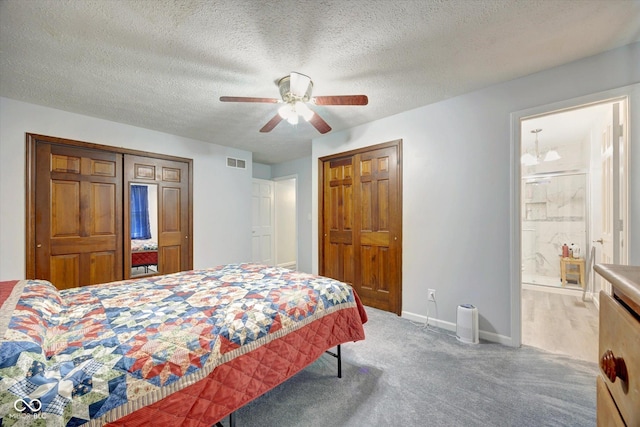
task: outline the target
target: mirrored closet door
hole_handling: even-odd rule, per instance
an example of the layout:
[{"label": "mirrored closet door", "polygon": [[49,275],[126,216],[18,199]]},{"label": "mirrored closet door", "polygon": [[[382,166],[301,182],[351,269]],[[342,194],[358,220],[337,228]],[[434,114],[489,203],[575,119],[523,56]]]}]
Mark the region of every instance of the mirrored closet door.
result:
[{"label": "mirrored closet door", "polygon": [[190,269],[190,250],[188,210],[189,202],[189,186],[188,163],[133,155],[125,155],[124,161],[125,179],[128,195],[125,199],[125,234],[128,238],[125,245],[125,273],[129,273],[129,277],[138,277],[143,275],[166,274]]}]

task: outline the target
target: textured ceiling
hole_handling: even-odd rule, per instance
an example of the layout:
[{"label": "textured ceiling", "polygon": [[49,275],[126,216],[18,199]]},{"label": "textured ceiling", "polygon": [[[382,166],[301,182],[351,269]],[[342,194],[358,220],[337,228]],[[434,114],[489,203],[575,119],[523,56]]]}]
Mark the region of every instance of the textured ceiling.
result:
[{"label": "textured ceiling", "polygon": [[309,75],[314,81],[314,95],[367,94],[369,106],[317,106],[313,108],[337,131],[572,61],[640,40],[640,1],[592,0],[328,0],[324,1],[178,0],[93,1],[85,0],[0,0],[0,96],[20,100],[254,152],[254,161],[270,164],[302,157],[311,153],[311,139],[320,134],[306,122],[294,127],[283,121],[269,135],[257,132],[276,112],[276,104],[219,103],[219,96],[279,97],[276,81],[293,70]]}]

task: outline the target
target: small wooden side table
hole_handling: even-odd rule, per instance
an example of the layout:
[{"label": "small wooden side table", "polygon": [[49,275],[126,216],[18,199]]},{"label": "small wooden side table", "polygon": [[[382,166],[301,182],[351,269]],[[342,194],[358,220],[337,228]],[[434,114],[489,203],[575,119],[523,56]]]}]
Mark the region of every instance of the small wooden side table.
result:
[{"label": "small wooden side table", "polygon": [[[585,260],[582,258],[560,257],[561,282],[564,287],[567,283],[567,274],[578,274],[578,283],[583,289],[585,281],[584,279],[585,275]],[[577,272],[572,272],[570,267],[568,270],[567,266],[577,266]]]}]

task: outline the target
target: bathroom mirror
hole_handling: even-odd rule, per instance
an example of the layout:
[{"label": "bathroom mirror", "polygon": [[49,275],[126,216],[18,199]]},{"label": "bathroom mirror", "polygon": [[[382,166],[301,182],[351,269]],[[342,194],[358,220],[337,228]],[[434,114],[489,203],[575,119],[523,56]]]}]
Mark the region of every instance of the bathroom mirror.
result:
[{"label": "bathroom mirror", "polygon": [[156,274],[160,272],[158,260],[158,189],[157,184],[139,183],[130,183],[129,190],[129,235],[131,259],[131,266],[130,277],[137,277]]}]

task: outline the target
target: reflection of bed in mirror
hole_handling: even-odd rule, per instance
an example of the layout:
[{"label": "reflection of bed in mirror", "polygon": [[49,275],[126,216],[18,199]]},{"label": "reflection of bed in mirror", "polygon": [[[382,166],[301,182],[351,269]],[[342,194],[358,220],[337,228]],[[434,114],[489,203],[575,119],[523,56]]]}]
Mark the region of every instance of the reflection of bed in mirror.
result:
[{"label": "reflection of bed in mirror", "polygon": [[151,273],[152,274],[159,272],[158,259],[158,238],[157,217],[158,213],[157,204],[157,186],[153,184],[137,183],[131,183],[130,188],[130,228],[131,250],[131,277],[138,276]]},{"label": "reflection of bed in mirror", "polygon": [[149,267],[158,265],[158,246],[157,242],[150,239],[147,240],[131,240],[131,264],[132,268],[144,267],[145,273],[149,273]]}]

